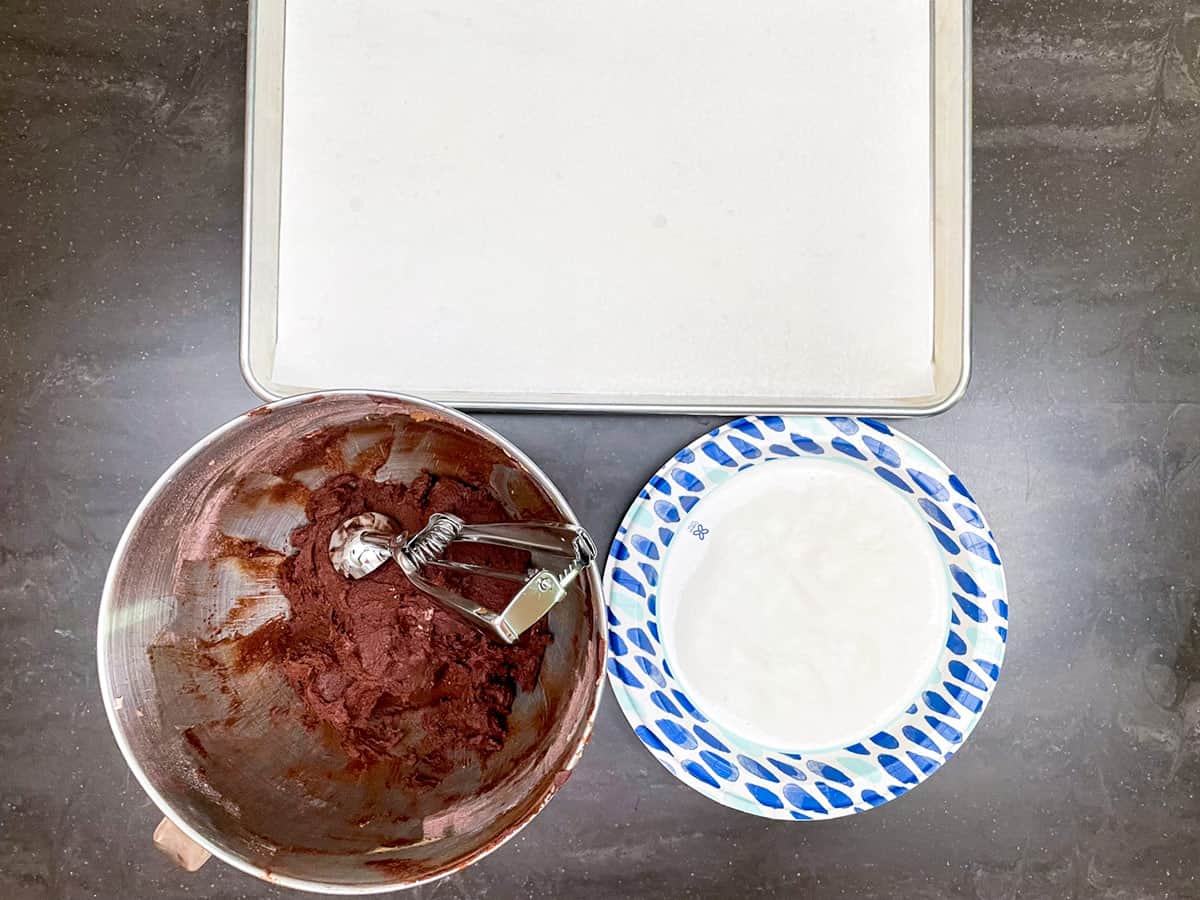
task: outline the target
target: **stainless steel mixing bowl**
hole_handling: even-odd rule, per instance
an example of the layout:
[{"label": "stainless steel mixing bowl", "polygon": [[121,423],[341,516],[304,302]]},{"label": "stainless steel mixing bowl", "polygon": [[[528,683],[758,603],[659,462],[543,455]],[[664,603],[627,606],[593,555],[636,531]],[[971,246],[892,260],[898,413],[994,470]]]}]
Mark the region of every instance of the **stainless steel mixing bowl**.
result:
[{"label": "stainless steel mixing bowl", "polygon": [[299,442],[316,434],[337,434],[337,458],[348,468],[373,453],[388,454],[374,477],[407,482],[424,469],[485,484],[514,517],[575,522],[572,511],[545,475],[511,443],[467,416],[415,398],[364,392],[335,392],[288,399],[245,414],[201,440],[166,472],[139,506],[120,541],[105,586],[99,618],[98,661],[104,703],[114,735],[134,775],[162,811],[187,837],[229,864],[273,883],[325,893],[372,893],[416,885],[458,870],[499,846],[537,815],[577,762],[595,719],[604,659],[600,580],[592,566],[548,617],[553,636],[535,690],[518,694],[504,747],[480,765],[469,766],[418,796],[404,796],[370,773],[350,774],[341,748],[302,722],[302,707],[290,685],[269,665],[245,668],[223,649],[253,636],[266,623],[288,612],[272,576],[273,554],[250,560],[229,550],[250,543],[287,554],[289,532],[304,519],[304,496],[341,467],[334,461],[291,472],[282,463]]}]

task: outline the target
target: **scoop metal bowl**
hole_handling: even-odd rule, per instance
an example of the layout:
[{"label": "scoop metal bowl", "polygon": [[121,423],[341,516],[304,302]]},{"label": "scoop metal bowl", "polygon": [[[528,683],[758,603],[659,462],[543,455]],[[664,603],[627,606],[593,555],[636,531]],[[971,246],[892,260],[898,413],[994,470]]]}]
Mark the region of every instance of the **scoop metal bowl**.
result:
[{"label": "scoop metal bowl", "polygon": [[[270,665],[246,670],[226,650],[227,638],[252,636],[288,610],[272,571],[291,549],[287,537],[304,519],[305,494],[336,473],[325,465],[279,477],[285,454],[306,436],[344,430],[338,452],[348,465],[391,446],[375,478],[410,483],[423,469],[485,485],[513,518],[576,524],[569,506],[548,478],[510,442],[467,416],[416,398],[365,392],[336,392],[282,400],[239,417],[198,442],[165,473],[139,506],[118,545],[104,590],[99,619],[98,664],[104,703],[117,743],[142,787],[188,840],[245,872],[280,885],[328,893],[365,894],[412,886],[455,872],[504,843],[538,813],[576,764],[594,721],[604,660],[599,578],[594,566],[585,566],[546,616],[552,636],[535,690],[517,695],[505,744],[497,753],[418,796],[403,796],[370,771],[348,778],[345,754],[303,723],[303,707],[290,686]],[[269,551],[246,560],[221,548],[248,540]]]}]

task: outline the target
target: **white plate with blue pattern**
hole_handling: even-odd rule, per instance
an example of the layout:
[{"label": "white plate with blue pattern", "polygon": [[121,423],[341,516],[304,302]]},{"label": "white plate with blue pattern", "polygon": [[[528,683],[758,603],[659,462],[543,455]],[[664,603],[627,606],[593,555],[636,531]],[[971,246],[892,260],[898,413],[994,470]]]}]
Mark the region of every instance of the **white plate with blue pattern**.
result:
[{"label": "white plate with blue pattern", "polygon": [[[993,536],[975,500],[957,476],[924,447],[880,422],[866,418],[761,416],[739,419],[697,439],[660,468],[630,507],[612,544],[605,571],[610,683],[625,716],[644,745],[674,776],[712,800],[751,814],[782,820],[828,819],[865,811],[907,793],[951,758],[976,725],[996,685],[1004,655],[1008,621],[1006,581]],[[783,459],[790,465],[850,464],[877,478],[881,487],[901,497],[926,523],[947,575],[947,626],[944,640],[924,684],[886,726],[842,746],[810,753],[764,744],[711,718],[673,670],[664,641],[664,626],[659,600],[673,540],[695,528],[705,498],[742,472]]]}]

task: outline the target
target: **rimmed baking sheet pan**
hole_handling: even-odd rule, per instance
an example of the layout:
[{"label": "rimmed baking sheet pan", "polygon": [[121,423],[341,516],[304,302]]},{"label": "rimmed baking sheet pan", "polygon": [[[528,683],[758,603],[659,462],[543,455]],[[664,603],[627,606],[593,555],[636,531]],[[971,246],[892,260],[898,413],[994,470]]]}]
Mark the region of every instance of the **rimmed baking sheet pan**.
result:
[{"label": "rimmed baking sheet pan", "polygon": [[837,411],[879,415],[922,415],[942,411],[962,396],[969,374],[970,8],[960,0],[808,0],[800,4],[614,0],[440,0],[251,0],[241,350],[243,374],[264,399],[336,387],[395,389],[466,408],[720,413]]}]

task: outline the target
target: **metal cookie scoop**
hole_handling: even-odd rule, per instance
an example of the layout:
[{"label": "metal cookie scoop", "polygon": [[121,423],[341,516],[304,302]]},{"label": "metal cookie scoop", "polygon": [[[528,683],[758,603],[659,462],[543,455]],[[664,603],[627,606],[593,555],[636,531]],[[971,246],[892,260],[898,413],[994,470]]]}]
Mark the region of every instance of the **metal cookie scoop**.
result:
[{"label": "metal cookie scoop", "polygon": [[[334,569],[350,579],[360,579],[394,558],[414,586],[509,645],[564,597],[568,586],[595,560],[596,548],[588,534],[578,526],[548,523],[513,523],[469,525],[455,515],[440,513],[432,515],[425,527],[409,538],[391,518],[379,513],[363,513],[342,523],[331,535],[329,550]],[[426,579],[421,572],[428,565],[520,583],[521,587],[502,613],[496,613]],[[519,573],[444,559],[448,547],[456,541],[487,544],[528,551],[533,565],[529,572]]]}]

